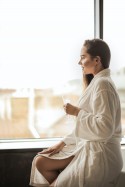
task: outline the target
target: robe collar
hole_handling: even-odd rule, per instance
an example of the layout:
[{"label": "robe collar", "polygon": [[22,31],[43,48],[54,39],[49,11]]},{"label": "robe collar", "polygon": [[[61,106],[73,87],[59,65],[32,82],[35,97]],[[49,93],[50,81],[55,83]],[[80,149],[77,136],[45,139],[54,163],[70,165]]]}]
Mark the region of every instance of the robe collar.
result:
[{"label": "robe collar", "polygon": [[[108,68],[105,69],[96,74],[88,86],[85,90],[82,96],[83,97],[91,87],[97,78],[98,79],[100,77],[110,77],[110,69]],[[82,97],[80,100],[81,102]]]},{"label": "robe collar", "polygon": [[94,85],[92,84],[96,81],[95,80],[101,77],[109,77],[110,75],[110,70],[111,69],[107,68],[105,69],[104,69],[95,75],[94,77],[86,89],[84,93],[88,92],[86,91],[92,86],[90,85]]},{"label": "robe collar", "polygon": [[95,75],[94,77],[87,88],[90,87],[91,87],[91,86],[95,81],[97,79],[101,77],[110,77],[110,70],[111,69],[108,68],[104,69]]},{"label": "robe collar", "polygon": [[105,77],[110,76],[110,70],[111,69],[108,68],[104,69],[98,73],[94,76],[94,79],[98,77]]}]

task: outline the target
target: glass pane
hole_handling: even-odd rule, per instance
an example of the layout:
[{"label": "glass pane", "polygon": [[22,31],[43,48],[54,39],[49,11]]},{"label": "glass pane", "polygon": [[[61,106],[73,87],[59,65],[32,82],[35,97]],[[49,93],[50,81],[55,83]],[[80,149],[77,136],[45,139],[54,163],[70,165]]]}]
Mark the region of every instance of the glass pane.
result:
[{"label": "glass pane", "polygon": [[111,66],[112,72],[112,77],[115,82],[120,98],[121,102],[122,112],[122,122],[123,134],[125,137],[125,69],[124,54],[124,50],[125,36],[124,38],[125,30],[124,24],[125,8],[125,1],[123,0],[105,0],[104,3],[104,38],[110,46],[112,54]]},{"label": "glass pane", "polygon": [[67,98],[75,105],[82,90],[82,73],[78,63],[81,47],[85,39],[94,37],[94,0],[23,0],[1,0],[0,3],[0,139],[32,138],[60,137],[66,135],[74,127],[73,125],[74,119],[66,116],[63,110],[63,101],[62,96]]}]

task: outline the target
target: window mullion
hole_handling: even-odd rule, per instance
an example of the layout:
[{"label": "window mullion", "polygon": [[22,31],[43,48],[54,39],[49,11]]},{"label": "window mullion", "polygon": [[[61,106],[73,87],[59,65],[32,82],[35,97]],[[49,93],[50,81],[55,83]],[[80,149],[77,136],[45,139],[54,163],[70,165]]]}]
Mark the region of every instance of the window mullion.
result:
[{"label": "window mullion", "polygon": [[94,36],[95,38],[99,38],[103,39],[103,0],[94,0]]}]

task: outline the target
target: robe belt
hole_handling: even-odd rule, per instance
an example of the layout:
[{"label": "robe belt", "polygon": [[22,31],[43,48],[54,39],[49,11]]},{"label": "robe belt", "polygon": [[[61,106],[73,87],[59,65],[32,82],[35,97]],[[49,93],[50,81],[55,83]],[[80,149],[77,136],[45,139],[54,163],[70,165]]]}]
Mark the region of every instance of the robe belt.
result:
[{"label": "robe belt", "polygon": [[85,140],[84,144],[85,143],[86,144],[88,142],[95,142],[107,144],[107,143],[116,144],[116,145],[120,144],[121,138],[109,138],[111,139],[101,140],[97,140],[93,141],[89,140]]}]

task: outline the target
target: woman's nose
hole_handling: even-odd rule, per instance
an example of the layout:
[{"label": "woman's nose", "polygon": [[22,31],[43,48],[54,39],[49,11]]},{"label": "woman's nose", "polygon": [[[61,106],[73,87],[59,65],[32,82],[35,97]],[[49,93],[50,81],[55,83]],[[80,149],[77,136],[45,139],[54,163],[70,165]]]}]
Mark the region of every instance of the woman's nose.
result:
[{"label": "woman's nose", "polygon": [[77,63],[80,65],[82,65],[81,60]]}]

